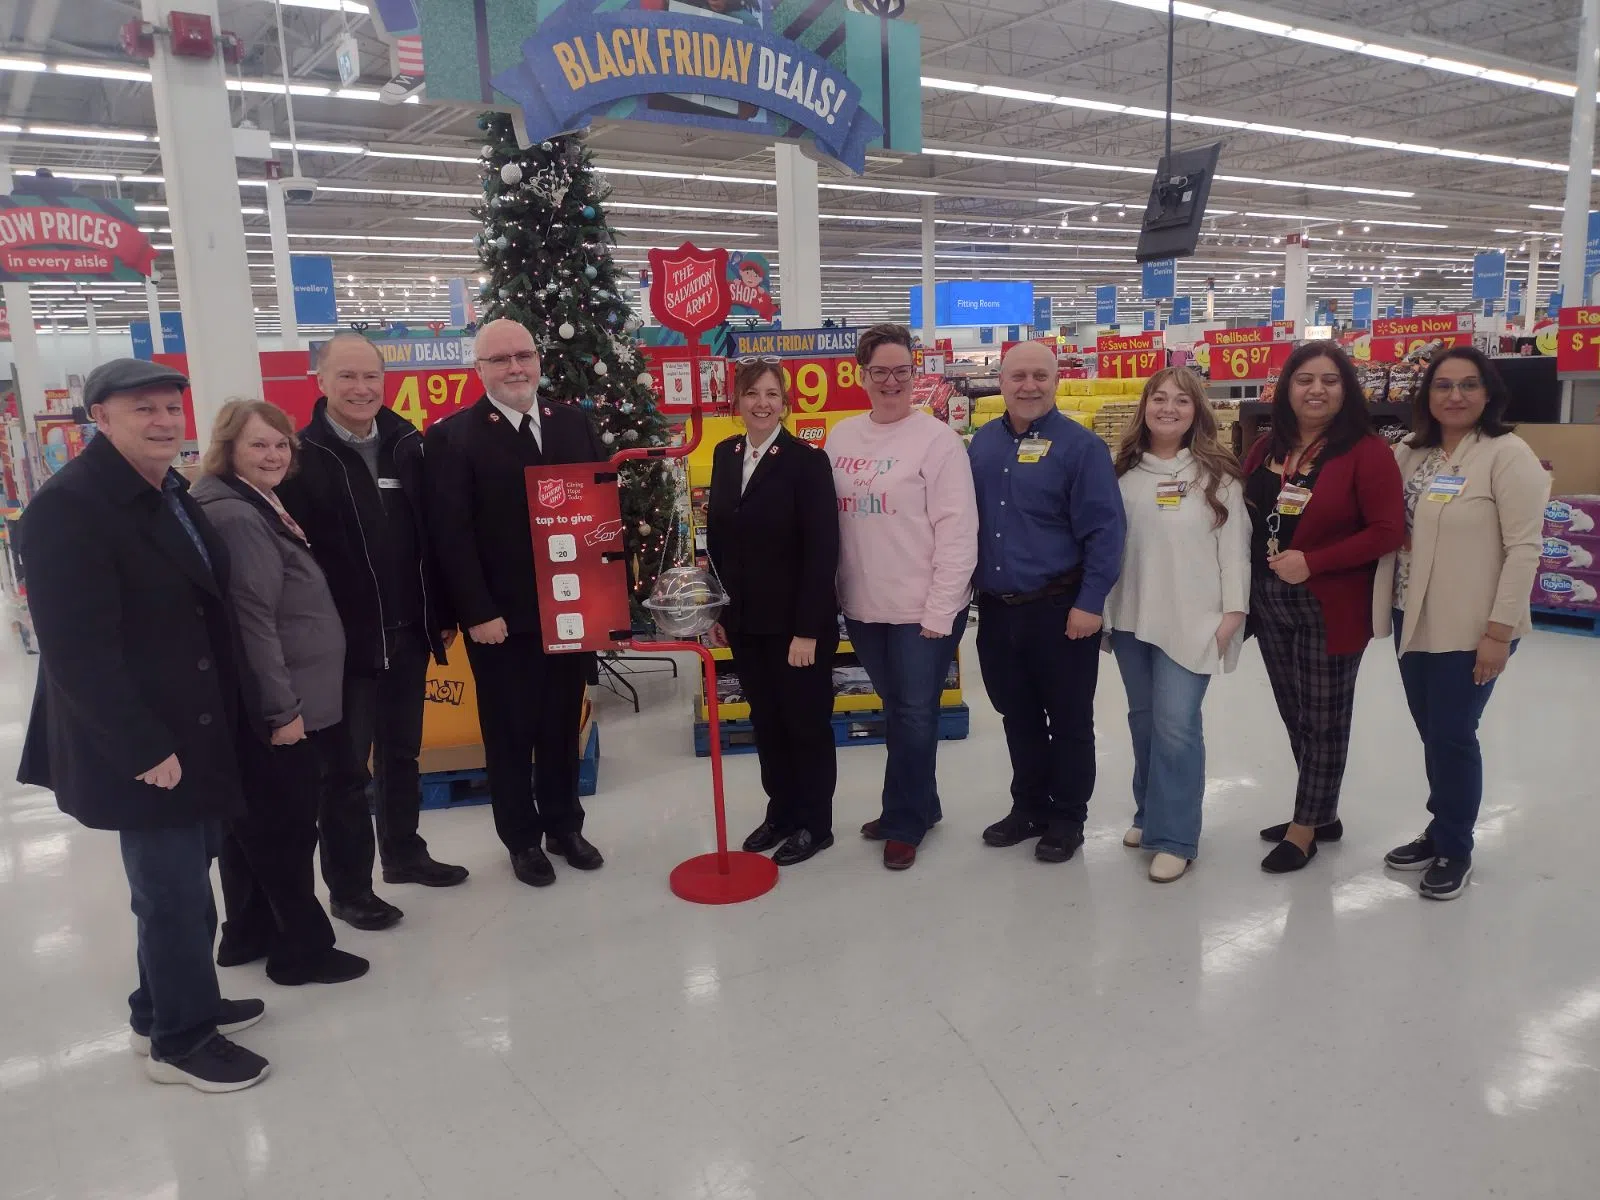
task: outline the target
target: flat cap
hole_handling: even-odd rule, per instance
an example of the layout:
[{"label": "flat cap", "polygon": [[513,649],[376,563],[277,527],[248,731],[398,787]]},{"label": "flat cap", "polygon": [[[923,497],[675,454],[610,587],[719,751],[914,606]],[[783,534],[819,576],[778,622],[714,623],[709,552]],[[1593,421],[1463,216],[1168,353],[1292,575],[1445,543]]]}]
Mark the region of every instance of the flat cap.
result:
[{"label": "flat cap", "polygon": [[87,410],[116,393],[133,392],[156,387],[175,387],[181,390],[189,387],[189,379],[174,369],[157,363],[135,358],[121,358],[104,363],[94,369],[85,380],[83,391],[83,405]]}]

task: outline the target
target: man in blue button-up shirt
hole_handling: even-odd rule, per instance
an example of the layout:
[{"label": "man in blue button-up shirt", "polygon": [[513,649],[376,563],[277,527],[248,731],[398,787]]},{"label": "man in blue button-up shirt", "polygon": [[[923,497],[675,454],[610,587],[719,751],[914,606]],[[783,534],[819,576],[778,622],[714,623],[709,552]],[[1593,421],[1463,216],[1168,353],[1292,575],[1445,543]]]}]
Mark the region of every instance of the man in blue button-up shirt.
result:
[{"label": "man in blue button-up shirt", "polygon": [[1013,769],[1011,813],[983,832],[986,844],[1007,847],[1037,836],[1036,858],[1064,863],[1082,843],[1088,802],[1095,780],[1093,713],[1102,607],[1120,572],[1126,521],[1109,450],[1098,437],[1055,410],[1056,357],[1046,344],[1029,341],[1013,348],[1002,361],[1001,380],[1007,415],[980,428],[969,448],[981,520],[976,586],[980,613],[977,647],[985,688],[1003,719]]}]

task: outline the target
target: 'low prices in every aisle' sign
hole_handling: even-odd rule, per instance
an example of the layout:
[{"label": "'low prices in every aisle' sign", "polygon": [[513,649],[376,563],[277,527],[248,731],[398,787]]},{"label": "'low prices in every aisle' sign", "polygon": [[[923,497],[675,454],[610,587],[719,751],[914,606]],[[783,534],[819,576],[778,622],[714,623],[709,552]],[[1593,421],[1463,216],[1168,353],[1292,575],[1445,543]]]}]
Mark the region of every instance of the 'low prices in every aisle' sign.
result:
[{"label": "'low prices in every aisle' sign", "polygon": [[149,276],[156,253],[145,235],[138,230],[131,205],[117,200],[95,200],[73,196],[42,196],[18,194],[0,197],[0,282],[140,280]]}]

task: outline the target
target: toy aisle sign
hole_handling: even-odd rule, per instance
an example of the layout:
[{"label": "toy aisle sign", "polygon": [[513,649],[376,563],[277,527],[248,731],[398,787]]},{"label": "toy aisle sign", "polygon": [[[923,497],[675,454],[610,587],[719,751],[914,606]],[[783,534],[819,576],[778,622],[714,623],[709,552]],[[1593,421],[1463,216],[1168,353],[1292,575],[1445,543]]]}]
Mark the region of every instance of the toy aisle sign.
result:
[{"label": "toy aisle sign", "polygon": [[1370,362],[1382,364],[1400,362],[1409,354],[1436,343],[1443,349],[1472,344],[1473,318],[1470,313],[1449,314],[1377,319],[1372,324],[1369,354]]},{"label": "toy aisle sign", "polygon": [[1233,329],[1207,330],[1202,339],[1208,347],[1208,362],[1211,379],[1218,381],[1263,380],[1278,373],[1291,353],[1295,337],[1294,321],[1280,320],[1268,325]]},{"label": "toy aisle sign", "polygon": [[1600,374],[1600,306],[1564,307],[1559,310],[1559,329],[1557,345],[1557,369],[1559,374]]},{"label": "toy aisle sign", "polygon": [[773,142],[806,135],[823,152],[859,174],[868,148],[872,143],[912,153],[921,152],[920,33],[915,23],[902,19],[904,0],[877,0],[866,13],[842,0],[795,5],[772,0],[542,0],[536,5],[524,0],[388,0],[379,7],[391,40],[409,28],[419,33],[429,100],[476,104],[512,103],[520,109],[522,132],[533,142],[584,127],[597,117],[648,121],[757,134]]},{"label": "toy aisle sign", "polygon": [[770,267],[765,256],[753,253],[734,253],[729,256],[728,272],[730,299],[730,312],[735,315],[752,315],[765,322],[772,322],[778,312],[771,293]]},{"label": "toy aisle sign", "polygon": [[156,252],[139,228],[131,204],[120,200],[20,194],[0,197],[0,282],[99,281],[136,281],[149,277]]},{"label": "toy aisle sign", "polygon": [[1099,378],[1141,378],[1149,376],[1166,365],[1164,333],[1153,331],[1130,335],[1102,335],[1095,339]]}]

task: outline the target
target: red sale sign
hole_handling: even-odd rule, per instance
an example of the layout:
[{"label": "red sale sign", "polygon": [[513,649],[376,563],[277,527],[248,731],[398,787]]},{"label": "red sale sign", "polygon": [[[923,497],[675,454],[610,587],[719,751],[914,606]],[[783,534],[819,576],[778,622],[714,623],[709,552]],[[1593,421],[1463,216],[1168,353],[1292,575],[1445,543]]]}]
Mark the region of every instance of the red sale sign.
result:
[{"label": "red sale sign", "polygon": [[1280,321],[1264,326],[1206,331],[1203,339],[1211,348],[1209,352],[1209,369],[1213,380],[1242,380],[1265,379],[1278,373],[1292,351],[1294,335],[1293,321]]},{"label": "red sale sign", "polygon": [[1374,363],[1394,363],[1405,359],[1407,355],[1437,343],[1442,350],[1472,343],[1473,319],[1471,313],[1455,313],[1404,318],[1381,318],[1374,320],[1370,340],[1370,361]]},{"label": "red sale sign", "polygon": [[1591,374],[1600,372],[1600,306],[1564,307],[1559,311],[1559,330],[1557,346],[1557,368],[1559,374]]},{"label": "red sale sign", "polygon": [[542,633],[547,653],[614,650],[628,644],[631,626],[619,491],[615,473],[607,464],[590,463],[527,468],[526,478]]},{"label": "red sale sign", "polygon": [[73,196],[51,197],[17,194],[0,197],[0,281],[14,282],[80,280],[137,280],[149,277],[156,253],[147,237],[139,231],[131,205],[119,200],[99,200]]},{"label": "red sale sign", "polygon": [[1098,373],[1101,378],[1140,378],[1149,376],[1166,366],[1166,352],[1164,346],[1164,335],[1160,330],[1129,335],[1108,334],[1099,336],[1096,341]]}]

